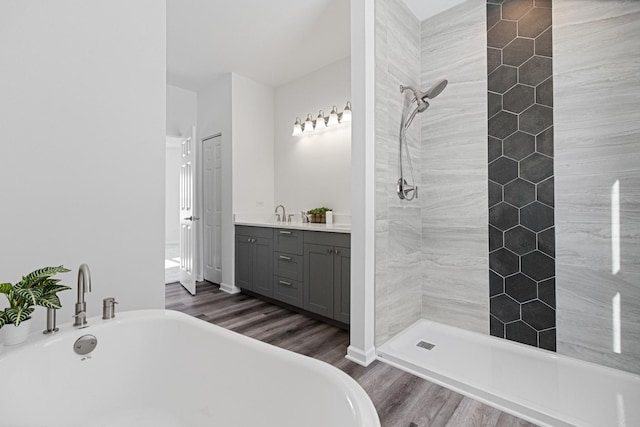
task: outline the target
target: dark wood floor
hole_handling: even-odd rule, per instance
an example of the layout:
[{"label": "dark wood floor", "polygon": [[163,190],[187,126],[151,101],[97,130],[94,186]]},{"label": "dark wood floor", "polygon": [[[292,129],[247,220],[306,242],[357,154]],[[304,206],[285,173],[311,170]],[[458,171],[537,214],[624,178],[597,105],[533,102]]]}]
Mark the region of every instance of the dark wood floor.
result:
[{"label": "dark wood floor", "polygon": [[197,294],[194,298],[178,283],[166,285],[166,308],[183,312],[261,341],[324,361],[344,371],[356,380],[370,396],[377,410],[383,427],[436,427],[445,426],[450,427],[493,426],[500,427],[533,425],[498,410],[380,362],[376,362],[365,368],[344,358],[349,340],[348,333],[338,328],[244,294],[230,295],[219,290],[218,285],[200,282],[197,286]]}]

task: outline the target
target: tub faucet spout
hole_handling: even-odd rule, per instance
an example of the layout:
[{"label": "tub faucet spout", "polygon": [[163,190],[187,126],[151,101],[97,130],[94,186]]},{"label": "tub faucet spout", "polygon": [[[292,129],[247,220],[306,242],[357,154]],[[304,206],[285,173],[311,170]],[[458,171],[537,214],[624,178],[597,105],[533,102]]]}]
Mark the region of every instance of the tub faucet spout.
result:
[{"label": "tub faucet spout", "polygon": [[89,268],[87,264],[83,264],[79,267],[78,276],[78,297],[77,302],[75,305],[75,314],[74,316],[75,320],[73,326],[83,326],[87,324],[86,315],[86,303],[84,299],[84,294],[87,292],[91,292],[91,277]]}]

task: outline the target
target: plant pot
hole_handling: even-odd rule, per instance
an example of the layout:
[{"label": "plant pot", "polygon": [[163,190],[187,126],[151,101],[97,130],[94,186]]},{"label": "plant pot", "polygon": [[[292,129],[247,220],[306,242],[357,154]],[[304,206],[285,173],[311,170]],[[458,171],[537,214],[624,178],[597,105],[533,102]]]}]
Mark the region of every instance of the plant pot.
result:
[{"label": "plant pot", "polygon": [[312,216],[311,222],[314,223],[326,223],[326,215],[314,214]]},{"label": "plant pot", "polygon": [[18,344],[25,342],[29,334],[31,327],[31,318],[30,318],[20,323],[17,327],[12,324],[7,324],[0,328],[0,341],[6,346],[10,346]]}]

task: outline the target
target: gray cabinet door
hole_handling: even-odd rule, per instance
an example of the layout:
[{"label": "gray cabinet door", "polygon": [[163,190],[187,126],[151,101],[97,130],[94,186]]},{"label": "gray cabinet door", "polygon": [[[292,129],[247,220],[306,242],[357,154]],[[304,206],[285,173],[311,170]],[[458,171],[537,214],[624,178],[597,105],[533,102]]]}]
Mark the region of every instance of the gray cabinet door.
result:
[{"label": "gray cabinet door", "polygon": [[266,296],[272,296],[273,270],[273,243],[272,239],[262,238],[254,238],[253,249],[253,253],[252,290]]},{"label": "gray cabinet door", "polygon": [[327,317],[332,318],[334,307],[333,301],[334,295],[334,258],[332,246],[304,243],[304,288],[303,297],[304,301],[303,308],[311,312]]},{"label": "gray cabinet door", "polygon": [[235,244],[235,282],[238,287],[249,290],[253,290],[252,283],[252,273],[253,269],[252,260],[252,253],[253,245],[251,236],[241,235],[236,235]]},{"label": "gray cabinet door", "polygon": [[333,318],[338,321],[348,324],[350,323],[350,248],[336,247],[334,249],[334,314]]}]

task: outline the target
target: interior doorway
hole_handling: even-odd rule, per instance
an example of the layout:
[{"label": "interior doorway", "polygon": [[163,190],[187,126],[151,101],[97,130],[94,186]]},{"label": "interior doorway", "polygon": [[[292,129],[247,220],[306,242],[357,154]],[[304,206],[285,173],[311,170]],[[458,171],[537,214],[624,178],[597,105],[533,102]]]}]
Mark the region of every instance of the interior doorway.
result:
[{"label": "interior doorway", "polygon": [[221,284],[222,276],[221,249],[222,203],[222,138],[220,133],[202,139],[202,207],[203,220],[202,225],[203,251],[203,276],[206,281]]}]

